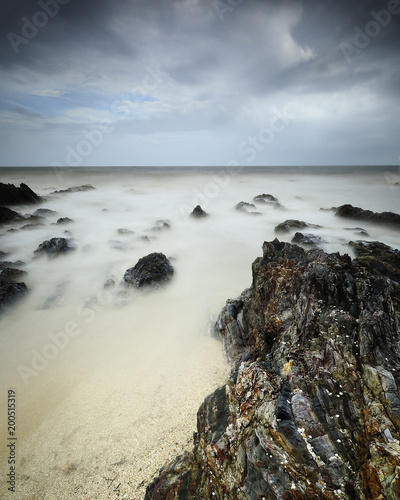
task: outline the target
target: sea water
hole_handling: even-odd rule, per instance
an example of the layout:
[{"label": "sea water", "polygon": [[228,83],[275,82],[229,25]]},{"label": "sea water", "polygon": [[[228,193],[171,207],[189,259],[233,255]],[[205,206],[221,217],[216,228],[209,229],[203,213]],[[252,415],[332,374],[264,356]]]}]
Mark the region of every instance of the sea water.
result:
[{"label": "sea water", "polygon": [[[226,299],[236,297],[251,284],[251,264],[262,252],[262,243],[276,237],[289,242],[294,234],[276,235],[273,227],[287,219],[299,219],[323,227],[304,231],[318,234],[326,243],[320,245],[327,251],[353,254],[347,242],[358,239],[378,240],[398,249],[400,244],[399,230],[392,227],[338,218],[330,208],[346,203],[375,211],[400,211],[398,169],[345,167],[296,169],[52,169],[1,169],[0,182],[25,183],[46,200],[42,205],[11,207],[22,214],[33,214],[38,207],[56,211],[36,227],[21,229],[21,223],[0,227],[0,250],[10,253],[6,260],[23,262],[30,294],[0,316],[0,424],[1,494],[15,498],[8,488],[10,448],[7,421],[7,390],[16,393],[16,494],[18,499],[49,498],[142,498],[146,484],[163,464],[188,447],[196,427],[196,412],[204,397],[225,382],[228,371],[220,342],[211,335],[212,326]],[[160,288],[133,290],[121,285],[124,273],[142,257],[153,252],[162,252],[170,259],[175,271],[172,280]],[[53,259],[33,254],[41,243],[54,237],[72,237],[77,250]],[[257,203],[254,216],[234,210],[239,201],[252,202],[254,196],[265,193],[277,197],[283,209]],[[55,191],[90,183],[96,189],[73,193],[51,194]],[[188,215],[198,203],[210,216],[198,220]],[[62,216],[74,221],[65,225],[55,224]],[[153,230],[161,219],[170,227]],[[361,226],[370,236],[361,236],[355,228]],[[104,286],[111,279],[114,286]]]}]

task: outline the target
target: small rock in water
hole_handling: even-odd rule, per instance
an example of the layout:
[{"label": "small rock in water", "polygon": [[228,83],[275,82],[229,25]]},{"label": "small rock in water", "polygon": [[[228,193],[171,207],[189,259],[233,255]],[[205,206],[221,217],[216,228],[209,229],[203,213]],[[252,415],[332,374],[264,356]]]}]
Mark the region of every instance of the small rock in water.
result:
[{"label": "small rock in water", "polygon": [[153,231],[159,231],[172,228],[171,227],[170,222],[167,220],[158,220],[154,223],[156,224],[150,229]]},{"label": "small rock in water", "polygon": [[75,244],[69,239],[64,238],[60,237],[56,237],[45,241],[39,245],[38,249],[33,252],[37,255],[46,254],[51,258],[58,256],[58,255],[70,253],[72,251],[76,250]]},{"label": "small rock in water", "polygon": [[52,193],[50,194],[62,194],[69,193],[82,192],[96,189],[92,186],[93,185],[88,184],[86,185],[85,185],[74,187],[70,187],[66,189],[55,191]]},{"label": "small rock in water", "polygon": [[257,208],[254,206],[256,205],[241,201],[235,207],[235,209],[244,213],[250,214],[253,215],[261,215],[261,213],[256,211],[255,209]]},{"label": "small rock in water", "polygon": [[63,217],[65,218],[60,218],[58,219],[56,224],[58,225],[71,223],[75,222],[73,220],[67,217]]},{"label": "small rock in water", "polygon": [[285,210],[285,209],[280,203],[278,199],[274,196],[270,194],[262,194],[254,197],[253,200],[256,203],[269,205],[276,209],[278,209]]},{"label": "small rock in water", "polygon": [[338,208],[335,215],[337,216],[356,219],[369,221],[377,223],[391,224],[400,225],[400,215],[392,212],[383,212],[379,213],[357,207],[354,207],[350,204],[345,204]]},{"label": "small rock in water", "polygon": [[292,243],[298,244],[309,245],[307,246],[318,245],[323,243],[327,243],[320,237],[309,233],[304,233],[296,232],[292,240]]},{"label": "small rock in water", "polygon": [[344,230],[349,231],[353,231],[358,234],[361,235],[365,236],[369,236],[368,232],[364,229],[359,227],[354,227],[356,228],[344,228]]},{"label": "small rock in water", "polygon": [[152,253],[140,259],[134,267],[127,270],[123,279],[129,285],[139,288],[144,286],[157,284],[165,282],[171,278],[174,272],[174,269],[167,258],[163,253]]},{"label": "small rock in water", "polygon": [[200,205],[197,205],[191,213],[190,215],[193,217],[198,218],[200,218],[205,217],[209,215],[208,213],[204,211]]},{"label": "small rock in water", "polygon": [[134,231],[130,230],[126,228],[121,228],[119,229],[118,230],[118,234],[122,235],[133,234],[134,234]]},{"label": "small rock in water", "polygon": [[303,221],[291,219],[289,219],[279,224],[275,227],[275,232],[280,233],[288,233],[293,229],[297,229],[312,228],[317,229],[323,227],[315,224],[311,224]]}]

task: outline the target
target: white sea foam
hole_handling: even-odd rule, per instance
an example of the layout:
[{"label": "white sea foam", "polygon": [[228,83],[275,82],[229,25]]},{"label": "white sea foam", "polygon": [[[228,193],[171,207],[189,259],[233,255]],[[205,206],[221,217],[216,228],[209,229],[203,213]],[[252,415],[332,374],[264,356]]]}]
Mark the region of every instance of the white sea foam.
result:
[{"label": "white sea foam", "polygon": [[[298,219],[324,227],[304,231],[320,235],[326,242],[324,250],[352,253],[346,242],[352,239],[380,240],[396,248],[400,246],[399,231],[393,228],[337,218],[332,211],[319,210],[347,203],[376,211],[399,211],[399,186],[388,183],[383,171],[320,174],[268,171],[236,173],[225,169],[200,172],[119,170],[87,171],[78,172],[28,171],[0,173],[2,182],[26,183],[39,194],[49,196],[41,207],[57,211],[44,225],[28,230],[9,231],[1,228],[0,250],[11,253],[7,260],[24,260],[30,294],[0,319],[0,374],[2,393],[13,387],[18,396],[19,472],[32,479],[20,482],[20,499],[57,488],[72,488],[72,478],[62,473],[65,464],[72,460],[76,466],[75,477],[90,469],[91,491],[98,498],[107,498],[107,484],[98,478],[125,454],[130,467],[123,472],[138,479],[133,487],[122,481],[126,494],[135,492],[140,478],[146,480],[166,458],[181,450],[194,428],[196,409],[206,395],[224,381],[226,371],[219,342],[207,336],[211,319],[215,318],[227,299],[238,295],[251,284],[251,263],[260,255],[263,241],[275,239],[274,226],[287,219]],[[127,290],[119,285],[125,271],[150,252],[163,252],[170,259],[176,271],[171,282],[155,291]],[[34,251],[42,241],[64,234],[65,229],[71,232],[77,246],[76,252],[50,260],[46,257],[34,258]],[[253,196],[267,192],[277,197],[287,211],[260,204],[256,206],[261,215],[247,215],[233,209],[240,200],[252,203]],[[92,183],[96,190],[50,196],[51,190]],[[189,213],[198,203],[211,215],[201,220],[190,218]],[[154,460],[142,477],[138,471],[141,462],[151,455]],[[170,229],[151,231],[156,220],[169,220]],[[66,226],[53,225],[59,217],[68,217],[76,221]],[[364,227],[371,236],[363,237],[345,227]],[[15,207],[21,213],[33,213],[37,207]],[[105,291],[103,284],[112,277],[117,285]],[[4,409],[1,414],[1,434],[6,429]],[[126,228],[134,233],[118,234],[118,228]],[[165,450],[161,452],[158,439],[165,440]],[[277,237],[290,242],[292,234]]]}]

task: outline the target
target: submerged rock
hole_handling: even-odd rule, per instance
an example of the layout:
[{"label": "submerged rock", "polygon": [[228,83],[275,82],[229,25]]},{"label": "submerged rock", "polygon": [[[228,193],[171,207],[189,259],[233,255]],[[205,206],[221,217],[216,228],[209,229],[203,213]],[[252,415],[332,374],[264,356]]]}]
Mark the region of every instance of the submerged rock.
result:
[{"label": "submerged rock", "polygon": [[347,228],[347,227],[343,229],[347,231],[352,231],[356,233],[357,234],[364,236],[369,236],[368,232],[364,229],[360,227],[351,228]]},{"label": "submerged rock", "polygon": [[150,229],[153,231],[160,231],[164,230],[169,229],[171,228],[170,221],[168,220],[158,220],[154,223],[156,224]]},{"label": "submerged rock", "polygon": [[317,229],[323,227],[315,224],[311,224],[303,221],[291,219],[289,219],[277,225],[274,230],[278,233],[289,233],[291,230],[309,228],[313,228]]},{"label": "submerged rock", "polygon": [[322,238],[316,235],[308,233],[304,233],[296,232],[293,238],[292,239],[292,243],[299,244],[301,244],[309,246],[315,245],[319,245],[323,243],[326,243]]},{"label": "submerged rock", "polygon": [[369,221],[377,223],[393,224],[400,225],[400,215],[392,212],[383,212],[379,213],[357,207],[353,207],[351,204],[346,204],[339,207],[338,208],[335,215],[337,216],[356,219]]},{"label": "submerged rock", "polygon": [[145,286],[157,284],[168,281],[172,276],[174,272],[174,269],[167,257],[162,253],[152,253],[142,258],[141,258],[133,268],[128,269],[125,273],[123,280],[129,285],[139,288]]},{"label": "submerged rock", "polygon": [[67,224],[75,222],[75,221],[67,217],[63,217],[65,218],[59,218],[56,223],[58,225]]},{"label": "submerged rock", "polygon": [[92,186],[93,185],[87,184],[85,185],[73,187],[70,187],[66,189],[60,190],[55,191],[50,194],[62,194],[79,192],[83,192],[96,189]]},{"label": "submerged rock", "polygon": [[269,205],[277,209],[285,210],[286,209],[282,206],[277,198],[270,194],[262,194],[254,197],[253,200],[256,203]]},{"label": "submerged rock", "polygon": [[62,254],[66,254],[72,251],[76,250],[76,246],[71,239],[64,238],[60,237],[56,237],[45,241],[39,245],[38,249],[33,252],[37,255],[46,254],[50,257],[55,257]]},{"label": "submerged rock", "polygon": [[205,399],[198,412],[193,449],[162,468],[159,475],[147,489],[145,499],[150,500],[172,499],[191,500],[214,498],[222,500],[299,499],[351,500],[356,499],[400,498],[400,286],[387,275],[371,272],[361,261],[365,256],[352,261],[348,255],[327,254],[321,249],[306,250],[298,246],[274,240],[263,244],[263,256],[254,261],[252,286],[237,299],[228,301],[217,322],[216,329],[222,339],[232,370],[227,383]]},{"label": "submerged rock", "polygon": [[240,201],[235,207],[235,209],[244,213],[250,214],[253,215],[261,215],[261,213],[256,211],[256,208],[254,204],[251,204],[246,202]]},{"label": "submerged rock", "polygon": [[28,204],[33,204],[40,203],[44,200],[39,196],[31,189],[25,184],[21,183],[19,187],[17,187],[13,184],[8,184],[0,183],[0,199],[2,203],[7,206],[11,205]]},{"label": "submerged rock", "polygon": [[197,205],[190,214],[192,217],[199,218],[205,217],[209,215],[208,213],[204,211],[200,205]]}]

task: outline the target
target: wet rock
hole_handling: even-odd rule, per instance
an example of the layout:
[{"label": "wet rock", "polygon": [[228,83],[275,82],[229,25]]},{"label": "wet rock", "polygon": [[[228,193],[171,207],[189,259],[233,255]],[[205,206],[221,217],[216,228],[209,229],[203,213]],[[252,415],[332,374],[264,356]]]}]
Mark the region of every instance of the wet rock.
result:
[{"label": "wet rock", "polygon": [[357,241],[352,241],[348,244],[352,247],[357,258],[355,262],[368,268],[371,273],[385,276],[399,283],[400,281],[400,251],[382,243],[377,241],[367,241],[359,240]]},{"label": "wet rock", "polygon": [[150,229],[153,231],[160,231],[164,230],[169,229],[171,228],[170,221],[168,220],[158,220],[154,223],[156,224]]},{"label": "wet rock", "polygon": [[162,253],[152,253],[140,259],[134,267],[127,270],[123,279],[126,284],[139,288],[145,286],[159,284],[168,281],[172,276],[174,272],[174,269],[167,257]]},{"label": "wet rock", "polygon": [[322,238],[316,235],[308,233],[304,233],[296,232],[293,238],[292,239],[292,243],[305,245],[310,246],[319,245],[325,243],[326,243]]},{"label": "wet rock", "polygon": [[51,258],[58,256],[58,255],[67,254],[75,250],[76,250],[76,246],[71,239],[64,238],[60,237],[55,237],[40,244],[37,250],[33,252],[38,256],[44,254]]},{"label": "wet rock", "polygon": [[320,249],[306,250],[298,246],[274,240],[263,244],[263,255],[252,264],[252,285],[239,298],[228,301],[217,320],[216,331],[221,336],[232,370],[226,383],[205,399],[197,414],[197,426],[192,449],[163,467],[146,492],[146,500],[176,499],[191,500],[214,498],[222,500],[299,499],[351,500],[356,499],[400,498],[400,285],[362,262],[376,252],[385,267],[397,262],[397,252],[385,246],[358,246],[359,257],[352,261],[348,255],[328,254]]},{"label": "wet rock", "polygon": [[400,215],[392,212],[383,212],[379,213],[357,207],[353,207],[351,204],[346,204],[339,207],[338,208],[335,215],[341,217],[351,218],[361,220],[371,221],[371,222],[388,224],[395,225],[400,225]]},{"label": "wet rock", "polygon": [[261,213],[257,211],[255,206],[256,205],[241,201],[235,207],[235,209],[241,212],[253,215],[261,215]]},{"label": "wet rock", "polygon": [[0,207],[0,224],[3,224],[23,220],[23,217],[18,213],[8,208],[4,207]]},{"label": "wet rock", "polygon": [[21,183],[19,187],[17,187],[13,184],[8,184],[0,183],[0,198],[3,204],[7,206],[13,205],[26,204],[33,204],[40,203],[44,200],[39,196],[31,189],[25,184]]},{"label": "wet rock", "polygon": [[282,206],[277,198],[270,194],[262,194],[254,197],[253,200],[256,203],[260,204],[269,205],[276,209],[279,209],[284,210],[286,209]]},{"label": "wet rock", "polygon": [[26,284],[21,279],[27,274],[26,272],[16,268],[16,264],[24,264],[22,263],[12,263],[2,262],[0,268],[0,314],[11,305],[21,299],[28,291]]},{"label": "wet rock", "polygon": [[317,229],[323,227],[315,224],[311,224],[303,221],[291,219],[289,219],[279,224],[275,227],[275,232],[280,233],[288,233],[292,230],[302,229],[307,228],[313,228]]},{"label": "wet rock", "polygon": [[50,194],[62,194],[79,192],[83,192],[96,189],[92,186],[93,185],[87,184],[85,185],[73,187],[70,187],[66,189],[60,190],[55,191]]},{"label": "wet rock", "polygon": [[63,217],[65,218],[59,218],[56,223],[58,225],[68,224],[71,223],[75,222],[75,221],[67,217]]},{"label": "wet rock", "polygon": [[200,205],[197,205],[190,214],[192,217],[199,218],[205,217],[209,215],[208,213],[204,211]]}]

